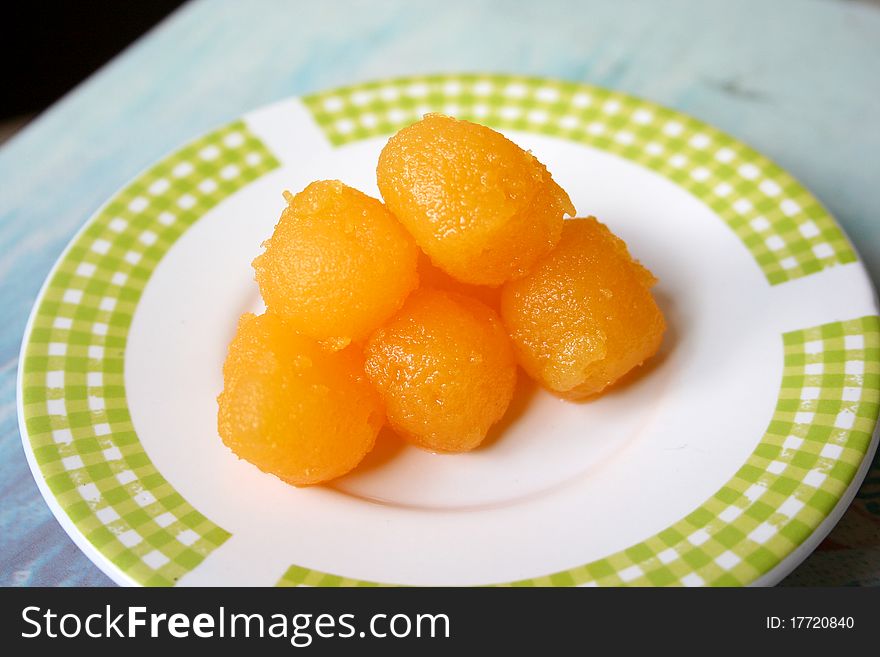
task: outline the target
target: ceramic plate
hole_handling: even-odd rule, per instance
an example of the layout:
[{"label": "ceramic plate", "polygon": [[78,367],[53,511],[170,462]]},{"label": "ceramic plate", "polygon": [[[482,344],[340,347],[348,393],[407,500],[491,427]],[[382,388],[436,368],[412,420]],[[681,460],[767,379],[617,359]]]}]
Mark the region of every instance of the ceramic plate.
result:
[{"label": "ceramic plate", "polygon": [[[874,452],[880,370],[880,323],[872,287],[854,249],[827,210],[786,172],[750,148],[692,117],[620,93],[574,83],[510,76],[468,74],[385,80],[292,99],[260,109],[185,146],[136,178],[92,217],[61,256],[38,297],[23,340],[18,400],[24,448],[41,491],[63,527],[96,564],[119,584],[166,585],[734,585],[775,583],[801,561],[838,520],[858,487]],[[336,178],[378,197],[374,165],[387,136],[429,111],[439,111],[496,127],[547,164],[582,214],[594,214],[607,223],[661,280],[655,292],[671,327],[660,354],[634,379],[591,403],[569,403],[522,384],[506,417],[483,449],[464,455],[438,456],[405,446],[387,434],[359,469],[329,486],[296,489],[234,457],[216,435],[216,403],[225,351],[241,312],[262,308],[250,265],[284,207],[282,190],[298,191],[315,179]]]}]

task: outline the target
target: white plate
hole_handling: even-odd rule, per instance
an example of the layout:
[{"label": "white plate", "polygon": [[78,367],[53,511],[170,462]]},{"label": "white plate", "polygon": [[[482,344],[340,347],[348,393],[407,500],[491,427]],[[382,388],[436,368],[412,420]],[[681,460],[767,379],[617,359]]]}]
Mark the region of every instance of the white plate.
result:
[{"label": "white plate", "polygon": [[[689,117],[629,96],[573,83],[507,76],[446,75],[382,81],[284,101],[253,113],[192,143],[145,172],[106,204],[73,239],[39,294],[23,342],[18,401],[23,441],[36,480],[59,521],[94,562],[120,584],[413,584],[417,585],[740,584],[776,582],[804,558],[840,517],[858,487],[876,445],[880,325],[869,279],[844,235],[826,210],[785,172],[741,143]],[[216,396],[222,387],[221,366],[239,314],[262,308],[250,265],[280,215],[283,189],[298,191],[314,179],[337,178],[376,197],[375,163],[387,136],[427,111],[442,111],[498,128],[545,163],[581,212],[604,220],[661,280],[655,291],[670,326],[661,354],[634,381],[590,403],[568,403],[524,384],[490,444],[468,455],[438,456],[419,451],[386,434],[362,466],[330,486],[296,489],[234,457],[216,435]]]}]

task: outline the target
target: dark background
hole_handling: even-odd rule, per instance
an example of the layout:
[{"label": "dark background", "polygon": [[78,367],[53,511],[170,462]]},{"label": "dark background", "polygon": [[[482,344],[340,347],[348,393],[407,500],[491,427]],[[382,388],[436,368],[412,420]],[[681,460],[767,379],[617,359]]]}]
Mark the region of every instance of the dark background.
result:
[{"label": "dark background", "polygon": [[7,90],[0,106],[0,122],[10,121],[19,127],[57,100],[182,4],[184,0],[31,0],[4,9],[0,37],[2,76]]}]

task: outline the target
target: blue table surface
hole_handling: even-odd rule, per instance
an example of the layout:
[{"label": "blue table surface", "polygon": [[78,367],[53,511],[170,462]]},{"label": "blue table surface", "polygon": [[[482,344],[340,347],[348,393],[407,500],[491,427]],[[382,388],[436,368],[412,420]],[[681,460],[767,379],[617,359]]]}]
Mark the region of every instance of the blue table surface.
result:
[{"label": "blue table surface", "polygon": [[0,552],[0,585],[107,585],[111,583],[69,540],[43,501],[26,464],[16,418],[15,383],[20,343],[29,311],[48,271],[73,234],[103,201],[140,170],[189,139],[248,110],[281,98],[373,78],[416,73],[464,71],[507,72],[583,81],[639,95],[692,114],[751,144],[794,174],[827,205],[851,237],[876,282],[880,273],[880,14],[875,3],[802,0],[673,0],[667,1],[499,0],[261,1],[198,0],[183,7],[39,117],[0,149]]}]

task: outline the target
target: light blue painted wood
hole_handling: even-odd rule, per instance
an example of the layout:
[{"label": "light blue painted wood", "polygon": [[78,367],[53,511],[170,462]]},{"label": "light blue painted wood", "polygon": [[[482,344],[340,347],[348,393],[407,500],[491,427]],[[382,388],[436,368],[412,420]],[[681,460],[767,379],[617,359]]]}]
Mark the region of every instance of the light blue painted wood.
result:
[{"label": "light blue painted wood", "polygon": [[18,349],[28,312],[50,267],[75,231],[103,201],[140,170],[185,141],[254,107],[288,96],[373,78],[426,72],[473,71],[522,73],[584,81],[640,95],[697,116],[748,142],[792,172],[830,208],[851,236],[877,281],[880,271],[880,103],[877,72],[880,65],[880,10],[859,3],[804,0],[670,0],[666,1],[496,0],[253,1],[199,0],[183,8],[57,104],[0,149],[0,500],[0,584],[96,584],[109,583],[68,540],[39,496],[20,448],[14,401]]}]

